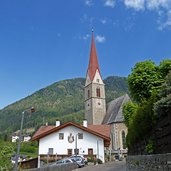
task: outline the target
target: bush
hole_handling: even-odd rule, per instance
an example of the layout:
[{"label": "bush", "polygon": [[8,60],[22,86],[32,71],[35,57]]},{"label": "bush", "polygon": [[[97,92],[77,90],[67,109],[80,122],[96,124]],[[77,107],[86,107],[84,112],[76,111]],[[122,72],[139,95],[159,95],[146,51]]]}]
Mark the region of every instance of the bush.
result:
[{"label": "bush", "polygon": [[92,156],[88,156],[87,158],[87,162],[94,162],[94,157]]},{"label": "bush", "polygon": [[97,159],[97,163],[100,164],[102,164],[103,163],[101,159]]}]

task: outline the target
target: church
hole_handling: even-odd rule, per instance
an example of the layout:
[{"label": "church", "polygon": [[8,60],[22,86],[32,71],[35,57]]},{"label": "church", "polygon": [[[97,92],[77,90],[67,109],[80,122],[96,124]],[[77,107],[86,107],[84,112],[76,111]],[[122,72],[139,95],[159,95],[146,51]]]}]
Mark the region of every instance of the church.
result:
[{"label": "church", "polygon": [[118,153],[125,154],[127,153],[126,142],[127,128],[124,123],[124,118],[122,113],[122,109],[123,105],[129,101],[130,101],[130,97],[126,94],[110,102],[106,105],[105,94],[105,86],[103,82],[98,61],[98,57],[96,51],[95,42],[93,32],[92,33],[92,37],[90,55],[89,63],[86,76],[85,91],[85,118],[87,121],[88,125],[110,125],[110,134],[111,142],[110,149],[114,154]]},{"label": "church", "polygon": [[127,128],[124,123],[124,119],[122,114],[122,110],[123,104],[130,100],[129,96],[126,94],[106,104],[105,95],[105,86],[103,82],[98,61],[95,44],[94,35],[92,31],[92,37],[90,53],[89,63],[86,75],[86,80],[84,89],[85,91],[85,111],[84,120],[82,125],[80,125],[70,122],[61,125],[59,120],[56,121],[56,125],[52,126],[48,125],[41,126],[32,137],[32,141],[39,141],[38,160],[38,167],[42,166],[41,162],[46,161],[51,161],[60,159],[69,156],[76,154],[79,155],[83,155],[87,157],[95,157],[99,159],[104,163],[106,159],[105,154],[106,153],[114,155],[123,155],[127,154],[126,141]]}]

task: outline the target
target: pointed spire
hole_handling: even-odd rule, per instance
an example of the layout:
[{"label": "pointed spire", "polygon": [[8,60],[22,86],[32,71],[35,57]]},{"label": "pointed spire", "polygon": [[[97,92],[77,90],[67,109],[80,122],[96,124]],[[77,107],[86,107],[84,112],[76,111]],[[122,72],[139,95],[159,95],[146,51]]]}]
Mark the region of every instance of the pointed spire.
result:
[{"label": "pointed spire", "polygon": [[97,58],[95,43],[94,39],[93,28],[92,29],[92,40],[91,45],[90,58],[89,62],[88,71],[91,81],[93,80],[96,72],[96,70],[98,70],[100,74],[100,71],[98,61],[98,56]]}]

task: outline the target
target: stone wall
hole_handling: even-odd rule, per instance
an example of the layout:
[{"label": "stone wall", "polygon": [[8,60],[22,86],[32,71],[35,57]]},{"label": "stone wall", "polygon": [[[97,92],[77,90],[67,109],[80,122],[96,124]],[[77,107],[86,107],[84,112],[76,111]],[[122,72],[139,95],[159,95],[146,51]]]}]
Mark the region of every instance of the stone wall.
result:
[{"label": "stone wall", "polygon": [[66,164],[52,165],[50,166],[38,168],[31,169],[25,170],[23,171],[71,171],[77,168],[77,164],[73,163],[68,163]]},{"label": "stone wall", "polygon": [[171,171],[171,153],[167,153],[169,154],[164,154],[146,155],[128,156],[127,159],[126,167],[126,171]]}]

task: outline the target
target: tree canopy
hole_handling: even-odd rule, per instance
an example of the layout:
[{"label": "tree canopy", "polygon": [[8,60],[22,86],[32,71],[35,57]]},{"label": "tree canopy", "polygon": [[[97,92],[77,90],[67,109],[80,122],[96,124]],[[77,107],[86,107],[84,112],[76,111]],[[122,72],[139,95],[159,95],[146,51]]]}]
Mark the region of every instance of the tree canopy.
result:
[{"label": "tree canopy", "polygon": [[171,114],[171,71],[170,71],[166,78],[166,82],[162,85],[161,90],[159,93],[159,100],[155,103],[154,108],[155,114],[162,116],[161,115]]},{"label": "tree canopy", "polygon": [[[128,128],[127,143],[128,147],[132,147],[140,140],[147,138],[147,142],[151,142],[150,137],[147,136],[157,121],[156,118],[162,114],[171,113],[171,60],[162,60],[158,66],[151,60],[136,63],[133,69],[132,68],[132,73],[128,77],[128,84],[130,93],[132,97],[133,102],[129,102],[124,106],[123,111],[126,124]],[[147,144],[147,148],[148,146],[150,144]]]},{"label": "tree canopy", "polygon": [[14,148],[12,144],[11,146],[11,143],[0,141],[0,170],[8,170],[12,169],[11,157],[15,152],[14,153]]},{"label": "tree canopy", "polygon": [[159,66],[156,66],[154,62],[150,60],[146,61],[137,63],[133,69],[132,68],[132,72],[128,77],[128,83],[130,92],[133,98],[136,102],[140,103],[148,99],[152,96],[153,93],[158,93],[158,92],[160,89],[160,87],[164,81],[164,77],[168,72],[169,69],[171,69],[171,61],[169,60],[165,60],[161,62]]}]

